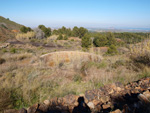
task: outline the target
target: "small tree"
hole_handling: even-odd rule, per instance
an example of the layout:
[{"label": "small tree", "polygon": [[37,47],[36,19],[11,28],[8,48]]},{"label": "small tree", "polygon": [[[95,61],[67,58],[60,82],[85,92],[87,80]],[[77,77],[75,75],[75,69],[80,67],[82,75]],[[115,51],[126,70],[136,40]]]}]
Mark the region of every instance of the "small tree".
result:
[{"label": "small tree", "polygon": [[111,45],[108,49],[106,54],[114,55],[118,53],[117,49],[115,45]]},{"label": "small tree", "polygon": [[82,38],[88,31],[88,30],[82,27],[81,26],[78,30],[79,34],[78,33],[79,38]]},{"label": "small tree", "polygon": [[79,35],[79,28],[76,26],[75,26],[72,31],[72,35],[76,37],[80,36]]},{"label": "small tree", "polygon": [[107,44],[108,46],[112,45],[116,45],[116,41],[113,33],[109,32],[106,34],[107,41],[108,39]]},{"label": "small tree", "polygon": [[60,34],[57,39],[58,40],[63,40],[63,38],[62,34]]},{"label": "small tree", "polygon": [[108,41],[106,37],[104,36],[99,36],[94,38],[94,42],[93,42],[96,47],[102,47],[107,45],[107,41]]},{"label": "small tree", "polygon": [[66,34],[64,37],[64,40],[68,40],[68,36]]},{"label": "small tree", "polygon": [[83,36],[82,39],[81,44],[82,42],[82,47],[87,48],[89,48],[92,42],[91,38],[90,40],[90,35],[87,34]]},{"label": "small tree", "polygon": [[29,27],[22,26],[20,29],[20,30],[22,33],[26,33],[32,31],[34,31]]},{"label": "small tree", "polygon": [[51,34],[51,28],[47,28],[43,25],[39,25],[38,28],[42,30],[44,32],[45,36],[45,37],[49,37]]}]

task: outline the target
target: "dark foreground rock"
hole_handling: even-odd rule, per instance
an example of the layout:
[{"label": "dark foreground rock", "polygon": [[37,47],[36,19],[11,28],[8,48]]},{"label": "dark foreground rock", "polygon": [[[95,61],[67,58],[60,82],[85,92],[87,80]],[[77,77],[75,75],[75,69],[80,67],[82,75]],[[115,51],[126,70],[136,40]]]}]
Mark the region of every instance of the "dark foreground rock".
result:
[{"label": "dark foreground rock", "polygon": [[98,89],[86,91],[85,94],[79,95],[81,96],[72,95],[68,95],[62,98],[57,98],[57,97],[50,100],[46,100],[42,103],[36,104],[26,109],[14,110],[11,109],[9,110],[4,111],[4,113],[110,113],[150,113],[150,78],[146,78],[138,81],[133,82],[126,85],[125,86],[120,83],[116,83],[109,85],[107,85]]}]

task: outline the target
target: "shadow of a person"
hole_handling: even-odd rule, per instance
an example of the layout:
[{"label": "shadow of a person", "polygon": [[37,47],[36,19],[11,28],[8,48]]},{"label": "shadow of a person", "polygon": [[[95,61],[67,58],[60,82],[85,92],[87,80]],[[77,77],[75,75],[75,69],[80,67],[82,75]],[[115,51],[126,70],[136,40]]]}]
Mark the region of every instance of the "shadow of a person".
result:
[{"label": "shadow of a person", "polygon": [[73,112],[71,113],[91,113],[91,111],[88,105],[85,103],[84,98],[85,97],[79,97],[78,100],[78,106],[74,107]]}]

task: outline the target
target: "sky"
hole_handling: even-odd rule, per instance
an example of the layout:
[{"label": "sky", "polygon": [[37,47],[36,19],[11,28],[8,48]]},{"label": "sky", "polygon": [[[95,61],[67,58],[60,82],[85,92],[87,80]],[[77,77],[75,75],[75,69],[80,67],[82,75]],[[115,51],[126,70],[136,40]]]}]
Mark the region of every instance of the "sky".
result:
[{"label": "sky", "polygon": [[29,27],[36,27],[41,24],[42,24],[48,27],[59,27],[64,26],[69,27],[78,26],[89,27],[98,28],[96,27],[103,28],[129,28],[127,27],[136,28],[150,28],[150,0],[0,0],[0,16],[2,16],[16,22]]}]

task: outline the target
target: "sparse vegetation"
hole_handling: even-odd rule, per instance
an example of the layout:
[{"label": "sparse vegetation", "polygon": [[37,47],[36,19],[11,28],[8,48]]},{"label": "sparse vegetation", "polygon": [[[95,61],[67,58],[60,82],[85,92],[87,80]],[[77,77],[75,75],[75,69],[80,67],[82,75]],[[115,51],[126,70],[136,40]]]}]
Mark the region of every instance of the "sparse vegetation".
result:
[{"label": "sparse vegetation", "polygon": [[22,41],[27,41],[32,39],[35,38],[35,33],[33,32],[29,32],[25,33],[20,33],[16,35],[16,39],[21,41],[24,40]]},{"label": "sparse vegetation", "polygon": [[24,33],[31,32],[33,30],[29,27],[22,26],[20,29],[21,32]]},{"label": "sparse vegetation", "polygon": [[118,53],[117,49],[115,45],[110,45],[110,47],[109,47],[107,52],[106,53],[106,54],[115,55]]},{"label": "sparse vegetation", "polygon": [[[10,108],[15,108],[17,109],[30,106],[38,102],[42,102],[46,99],[50,99],[54,97],[62,97],[69,94],[81,94],[88,90],[98,88],[101,86],[115,82],[120,82],[124,84],[133,81],[137,80],[141,78],[150,76],[149,71],[149,41],[144,42],[140,42],[147,38],[138,40],[133,43],[129,43],[126,38],[120,38],[124,34],[120,33],[92,33],[88,32],[85,28],[74,27],[73,30],[63,27],[59,29],[51,31],[47,28],[42,25],[33,31],[25,33],[18,33],[15,38],[20,41],[25,42],[20,44],[11,44],[11,46],[4,48],[0,50],[1,55],[0,64],[0,86],[1,84],[0,93],[0,101],[6,104],[0,104],[0,111]],[[130,56],[128,55],[129,53],[119,54],[117,49],[122,46],[125,48],[130,48]],[[40,56],[48,53],[51,53],[51,59],[47,58],[45,62]],[[143,37],[147,35],[133,33],[132,36],[136,36],[131,41],[142,35]],[[103,54],[100,52],[102,47],[108,48],[107,52]],[[125,44],[118,44],[116,38],[118,38]],[[104,56],[103,60],[100,60],[101,57],[94,57],[95,55]],[[71,54],[65,54],[74,50],[78,50]],[[44,29],[48,29],[49,33],[45,33]],[[49,35],[57,34],[54,38]],[[90,49],[93,49],[92,53],[89,53]],[[95,48],[99,50],[95,52]],[[88,52],[84,54],[82,51]],[[47,36],[51,37],[46,38]]]}]

